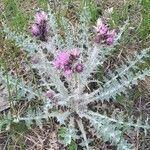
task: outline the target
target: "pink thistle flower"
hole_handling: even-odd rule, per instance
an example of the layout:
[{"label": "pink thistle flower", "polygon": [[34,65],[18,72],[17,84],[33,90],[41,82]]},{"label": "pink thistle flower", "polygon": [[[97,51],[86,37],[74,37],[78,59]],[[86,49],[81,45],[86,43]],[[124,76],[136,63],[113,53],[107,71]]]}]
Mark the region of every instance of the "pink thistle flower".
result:
[{"label": "pink thistle flower", "polygon": [[112,45],[113,44],[116,33],[115,30],[111,30],[113,31],[109,31],[107,34],[107,37],[106,42],[108,45]]},{"label": "pink thistle flower", "polygon": [[56,67],[58,69],[64,69],[65,65],[67,65],[69,62],[70,58],[70,54],[67,52],[62,52],[58,53],[58,54],[56,58],[53,62],[54,67]]},{"label": "pink thistle flower", "polygon": [[33,36],[38,36],[40,34],[40,30],[37,24],[33,24],[31,27],[31,31]]},{"label": "pink thistle flower", "polygon": [[106,34],[108,30],[108,26],[104,23],[103,23],[101,18],[100,17],[97,21],[97,26],[95,27],[97,34],[98,32],[101,36],[102,35]]},{"label": "pink thistle flower", "polygon": [[35,17],[35,22],[38,24],[40,24],[48,20],[48,18],[47,14],[43,11],[39,11],[39,13],[38,11]]},{"label": "pink thistle flower", "polygon": [[81,73],[82,72],[84,68],[83,64],[77,64],[75,68],[76,72]]},{"label": "pink thistle flower", "polygon": [[114,43],[114,39],[116,34],[115,30],[110,31],[107,25],[103,22],[101,18],[100,17],[97,21],[97,26],[95,28],[97,32],[97,34],[95,38],[95,43],[99,43],[97,44],[102,43],[104,43],[108,45],[112,45]]},{"label": "pink thistle flower", "polygon": [[103,35],[107,33],[108,29],[108,27],[104,24],[103,23],[101,27],[99,27],[99,32],[98,30],[99,34]]},{"label": "pink thistle flower", "polygon": [[106,43],[109,45],[112,45],[114,41],[115,40],[111,37],[109,37],[106,39]]},{"label": "pink thistle flower", "polygon": [[49,33],[49,27],[47,21],[48,21],[48,17],[46,13],[44,11],[40,11],[36,13],[35,18],[34,24],[32,25],[31,29],[32,35],[36,37],[42,41],[47,41],[48,31]]},{"label": "pink thistle flower", "polygon": [[78,49],[73,49],[70,51],[59,52],[55,59],[54,58],[53,65],[54,67],[62,71],[64,75],[65,76],[70,78],[73,72],[74,73],[75,71],[79,73],[82,72],[83,68],[83,65],[81,64],[77,64],[75,67],[76,62],[79,57],[80,53],[79,53]]},{"label": "pink thistle flower", "polygon": [[49,90],[46,92],[46,96],[50,99],[54,98],[55,92],[51,90]]},{"label": "pink thistle flower", "polygon": [[65,76],[70,77],[72,75],[73,71],[70,69],[66,69],[64,72]]}]

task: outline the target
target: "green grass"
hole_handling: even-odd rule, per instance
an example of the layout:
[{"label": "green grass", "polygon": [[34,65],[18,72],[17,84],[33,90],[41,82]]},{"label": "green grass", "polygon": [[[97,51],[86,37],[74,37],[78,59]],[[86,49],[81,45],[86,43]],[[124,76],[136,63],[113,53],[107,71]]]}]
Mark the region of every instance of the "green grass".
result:
[{"label": "green grass", "polygon": [[[29,26],[32,18],[33,18],[34,14],[36,11],[37,10],[32,10],[35,6],[31,3],[34,1],[30,0],[27,0],[27,5],[24,6],[24,3],[26,3],[22,0],[2,0],[2,2],[4,6],[4,11],[2,15],[3,20],[11,27],[12,27],[12,29],[17,31],[18,32],[26,32],[27,34]],[[37,0],[36,2],[35,0],[35,5],[41,9],[45,10],[46,12],[47,8],[47,4],[48,0]],[[29,9],[31,9],[31,12],[27,12],[25,11]]]},{"label": "green grass", "polygon": [[142,4],[141,2],[142,8],[142,22],[140,28],[140,32],[142,39],[145,39],[150,33],[150,1],[148,0],[142,0]]},{"label": "green grass", "polygon": [[[137,9],[139,9],[138,12],[140,11],[141,16],[136,16],[139,17],[139,24],[136,24],[136,20],[133,20],[133,18],[130,18],[130,23],[134,25],[133,27],[136,29],[139,25],[140,26],[137,31],[136,35],[134,35],[139,37],[142,41],[145,41],[145,39],[150,33],[150,1],[148,0],[142,0],[140,4],[140,1],[129,0],[124,4],[125,5],[120,7],[122,8],[115,7],[113,8],[113,12],[111,18],[112,20],[110,22],[112,27],[116,27],[115,28],[128,18],[129,17],[138,15],[137,14]],[[135,21],[135,25],[134,23]]]},{"label": "green grass", "polygon": [[28,23],[28,16],[27,18],[26,14],[23,13],[20,7],[20,2],[22,1],[16,0],[18,1],[14,0],[2,0],[2,1],[4,5],[3,19],[4,19],[7,24],[15,30],[19,32],[25,31]]},{"label": "green grass", "polygon": [[[60,127],[58,131],[58,136],[60,140],[63,140],[64,138],[65,133],[67,129],[63,127]],[[70,144],[67,146],[67,150],[77,150],[77,144],[72,140]]]},{"label": "green grass", "polygon": [[[136,32],[133,32],[132,37],[130,35],[130,42],[128,39],[128,31],[123,38],[124,39],[122,44],[127,45],[133,42],[138,39],[139,41],[143,41],[141,43],[141,47],[149,47],[149,44],[150,42],[147,43],[146,39],[150,32],[150,0],[142,0],[141,4],[140,2],[131,0],[126,2],[124,6],[120,6],[119,10],[117,6],[113,8],[113,12],[109,21],[110,24],[112,28],[116,28],[121,25],[122,25],[123,22],[127,20],[128,17],[130,17],[130,26],[135,28]],[[137,87],[136,89],[130,91],[128,95],[128,97],[123,95],[118,95],[117,98],[117,102],[118,102],[122,105],[123,105],[126,110],[128,114],[128,115],[132,115],[134,106],[137,101],[138,101],[138,97],[143,96],[144,93],[148,93],[145,90],[141,92],[140,92]],[[146,68],[150,68],[150,59],[148,58],[144,63],[139,65],[139,70],[141,70],[141,71]],[[139,8],[141,16],[138,17],[142,17],[142,22],[137,22],[140,24],[136,24],[136,20],[133,20],[132,18],[133,16],[137,16],[136,11],[137,13],[137,8]],[[104,71],[104,68],[101,68],[101,73],[98,74],[98,78],[101,80],[102,80]],[[133,50],[132,49],[128,49],[128,51],[132,53]],[[120,44],[119,49],[123,47]]]}]

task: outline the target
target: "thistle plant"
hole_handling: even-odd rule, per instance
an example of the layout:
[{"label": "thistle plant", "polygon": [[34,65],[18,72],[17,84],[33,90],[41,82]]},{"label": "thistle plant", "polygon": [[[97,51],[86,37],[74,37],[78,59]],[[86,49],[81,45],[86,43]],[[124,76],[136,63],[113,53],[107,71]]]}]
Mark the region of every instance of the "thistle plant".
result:
[{"label": "thistle plant", "polygon": [[[2,68],[1,71],[0,78],[3,85],[10,85],[3,88],[11,87],[11,90],[15,90],[17,85],[18,93],[22,99],[30,103],[40,101],[40,104],[36,110],[28,109],[23,113],[14,115],[13,110],[3,116],[0,123],[0,129],[4,128],[9,129],[11,123],[25,122],[29,129],[34,122],[42,128],[44,120],[48,122],[49,118],[56,118],[60,126],[62,125],[67,128],[61,141],[64,145],[70,144],[72,140],[82,139],[82,143],[80,143],[84,149],[90,150],[95,148],[90,146],[93,139],[88,137],[87,132],[87,127],[92,135],[103,139],[103,141],[109,141],[114,145],[116,145],[118,150],[132,150],[134,146],[125,139],[124,133],[133,129],[140,132],[141,127],[145,134],[150,127],[148,118],[143,121],[140,117],[136,119],[126,117],[123,113],[112,112],[112,114],[107,114],[104,110],[102,113],[92,111],[90,107],[94,102],[101,103],[112,100],[116,103],[116,95],[127,94],[127,89],[131,88],[133,85],[137,85],[139,80],[144,80],[145,76],[150,76],[150,69],[145,69],[142,71],[138,71],[138,64],[143,63],[145,58],[150,57],[148,55],[150,48],[146,48],[139,53],[135,53],[132,57],[127,57],[127,61],[115,66],[114,71],[109,70],[103,78],[103,81],[98,80],[94,75],[98,73],[98,67],[103,65],[107,60],[108,56],[112,55],[113,51],[115,50],[116,46],[120,44],[120,40],[128,25],[128,21],[125,22],[123,27],[118,27],[120,30],[111,30],[108,24],[99,18],[95,27],[90,28],[90,14],[84,9],[80,17],[80,25],[76,28],[64,17],[61,18],[61,27],[63,26],[63,37],[60,33],[61,28],[58,24],[56,19],[50,8],[48,14],[39,11],[35,18],[36,23],[32,26],[31,30],[33,37],[27,37],[23,35],[18,35],[14,32],[10,31],[8,27],[3,23],[4,31],[8,39],[14,40],[17,46],[22,48],[26,52],[31,63],[27,70],[34,69],[40,77],[37,84],[29,82],[11,75],[11,71],[6,73]],[[98,87],[93,88],[89,85],[94,82]],[[93,29],[93,33],[95,38],[91,38],[91,29]],[[47,59],[49,54],[52,58],[51,60]],[[81,135],[77,135],[79,129],[81,131]],[[10,103],[16,105],[13,99]],[[8,96],[10,94],[5,91]]]}]

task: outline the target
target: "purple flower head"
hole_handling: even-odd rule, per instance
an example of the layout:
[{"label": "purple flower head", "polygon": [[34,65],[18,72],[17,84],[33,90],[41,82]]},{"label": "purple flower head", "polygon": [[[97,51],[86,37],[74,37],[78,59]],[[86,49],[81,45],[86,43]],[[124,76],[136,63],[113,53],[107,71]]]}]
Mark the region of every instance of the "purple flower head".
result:
[{"label": "purple flower head", "polygon": [[65,76],[70,77],[72,75],[73,71],[70,69],[66,69],[64,72]]},{"label": "purple flower head", "polygon": [[82,72],[84,68],[83,64],[77,64],[75,68],[76,72],[81,73]]},{"label": "purple flower head", "polygon": [[64,75],[65,76],[69,78],[71,77],[71,76],[74,72],[78,72],[79,73],[83,71],[83,65],[81,64],[77,64],[76,66],[76,63],[78,59],[80,54],[78,50],[79,49],[74,48],[76,49],[73,49],[70,51],[59,52],[55,59],[54,58],[53,65],[54,67],[62,71]]},{"label": "purple flower head", "polygon": [[54,98],[55,92],[51,90],[49,90],[46,92],[46,96],[50,99]]},{"label": "purple flower head", "polygon": [[38,13],[37,11],[35,18],[35,22],[38,24],[40,24],[47,21],[48,19],[48,18],[47,14],[43,11],[39,11]]},{"label": "purple flower head", "polygon": [[100,17],[97,21],[97,26],[95,28],[97,33],[101,35],[102,35],[106,34],[108,30],[108,26],[104,23],[102,21]]},{"label": "purple flower head", "polygon": [[46,13],[44,11],[40,11],[38,12],[37,12],[35,16],[35,20],[32,26],[31,27],[31,31],[32,35],[36,37],[42,41],[47,41],[48,31],[49,33],[49,27],[47,21],[48,21],[48,17]]},{"label": "purple flower head", "polygon": [[64,69],[65,65],[67,65],[69,63],[70,59],[70,54],[67,52],[59,52],[56,58],[53,62],[54,67],[56,67],[58,69]]},{"label": "purple flower head", "polygon": [[114,43],[114,39],[116,34],[115,30],[111,30],[113,31],[109,31],[107,34],[107,37],[106,42],[108,45],[112,45]]},{"label": "purple flower head", "polygon": [[95,39],[95,43],[99,44],[101,40],[101,39],[100,35],[96,35]]},{"label": "purple flower head", "polygon": [[98,43],[103,43],[108,45],[112,45],[114,43],[114,39],[116,34],[115,30],[110,31],[107,24],[104,23],[100,17],[97,21],[97,26],[95,27],[97,34],[95,38],[95,43],[100,44]]},{"label": "purple flower head", "polygon": [[107,33],[108,29],[108,27],[104,24],[103,23],[101,27],[99,27],[99,31],[98,31],[100,35],[103,35]]},{"label": "purple flower head", "polygon": [[40,34],[40,30],[37,24],[33,24],[31,27],[31,31],[33,36],[38,36]]},{"label": "purple flower head", "polygon": [[115,40],[111,37],[109,37],[106,39],[106,43],[109,45],[112,45],[114,41]]}]

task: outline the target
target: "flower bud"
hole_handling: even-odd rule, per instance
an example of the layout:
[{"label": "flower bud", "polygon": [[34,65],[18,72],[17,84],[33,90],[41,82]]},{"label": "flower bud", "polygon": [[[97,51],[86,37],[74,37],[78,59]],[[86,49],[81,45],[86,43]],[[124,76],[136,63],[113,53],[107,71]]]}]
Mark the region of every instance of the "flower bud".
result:
[{"label": "flower bud", "polygon": [[39,11],[39,13],[38,11],[35,17],[35,22],[38,24],[40,24],[47,21],[48,19],[48,18],[47,14],[43,11]]},{"label": "flower bud", "polygon": [[73,71],[70,69],[66,69],[64,72],[66,76],[71,76],[71,75]]},{"label": "flower bud", "polygon": [[106,42],[108,45],[112,45],[113,44],[116,33],[115,30],[111,30],[113,31],[109,31],[107,34],[107,37]]},{"label": "flower bud", "polygon": [[53,92],[55,91],[49,90],[46,92],[46,96],[50,99],[54,98],[55,93]]},{"label": "flower bud", "polygon": [[77,64],[75,68],[76,72],[81,73],[82,72],[84,67],[83,64]]},{"label": "flower bud", "polygon": [[99,44],[100,42],[100,36],[98,35],[96,35],[95,39],[95,43]]},{"label": "flower bud", "polygon": [[39,61],[39,57],[35,55],[36,56],[32,56],[31,59],[31,63],[33,64],[37,64]]}]

